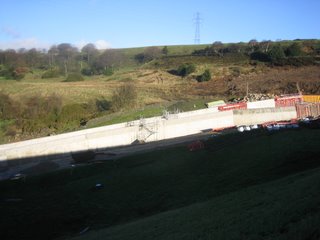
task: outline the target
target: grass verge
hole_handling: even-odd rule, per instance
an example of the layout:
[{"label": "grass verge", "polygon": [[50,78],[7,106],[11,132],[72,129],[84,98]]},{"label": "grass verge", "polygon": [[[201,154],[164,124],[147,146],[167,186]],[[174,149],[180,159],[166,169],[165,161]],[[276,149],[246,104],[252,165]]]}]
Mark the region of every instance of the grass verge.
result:
[{"label": "grass verge", "polygon": [[[2,215],[0,222],[0,239],[51,239],[75,236],[88,226],[91,230],[106,229],[103,235],[116,239],[181,239],[185,237],[189,239],[239,239],[239,232],[243,239],[291,239],[286,237],[295,235],[302,236],[314,229],[315,224],[320,224],[319,219],[311,214],[319,212],[319,173],[317,169],[320,165],[319,153],[320,130],[301,129],[274,133],[256,132],[241,134],[231,134],[208,140],[205,149],[190,153],[185,145],[129,156],[114,162],[108,160],[104,163],[49,173],[44,175],[27,178],[25,182],[4,181],[0,183],[0,211]],[[102,183],[105,188],[98,190],[94,189],[96,183]],[[95,235],[88,235],[88,239],[97,239]]]}]

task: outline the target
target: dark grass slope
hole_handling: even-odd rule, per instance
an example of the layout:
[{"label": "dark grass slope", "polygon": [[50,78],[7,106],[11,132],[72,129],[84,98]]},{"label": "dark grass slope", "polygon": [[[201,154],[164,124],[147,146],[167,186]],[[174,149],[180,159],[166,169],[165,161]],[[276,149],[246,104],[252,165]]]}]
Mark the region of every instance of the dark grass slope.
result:
[{"label": "dark grass slope", "polygon": [[[292,230],[289,224],[301,223],[299,232],[309,231],[309,217],[320,226],[318,215],[319,197],[319,173],[317,169],[320,165],[320,130],[301,129],[274,133],[256,132],[241,134],[230,134],[206,141],[206,149],[190,153],[185,145],[127,157],[117,161],[51,173],[41,176],[27,178],[26,182],[0,182],[1,239],[52,239],[60,237],[76,236],[82,230],[89,227],[87,234],[101,228],[106,229],[98,234],[106,234],[107,239],[148,239],[158,237],[158,239],[184,239],[187,235],[191,239],[211,239],[216,236],[220,239],[259,239],[274,239],[280,228],[284,226],[283,236],[290,236]],[[279,223],[271,221],[282,207],[284,211],[279,217]],[[96,183],[102,183],[104,188],[97,190],[93,189]],[[100,239],[95,235],[88,235],[89,239]],[[8,199],[21,199],[21,201],[8,201]],[[143,235],[142,229],[151,235]],[[239,233],[243,234],[241,238],[236,237]],[[304,196],[304,188],[309,189]],[[311,212],[315,212],[315,216],[310,216]],[[304,227],[304,218],[308,226]],[[219,218],[214,218],[216,211]]]},{"label": "dark grass slope", "polygon": [[74,240],[87,240],[110,239],[116,240],[127,239],[151,239],[155,240],[174,239],[188,240],[197,239],[226,239],[231,240],[246,239],[271,239],[275,240],[294,239],[303,239],[316,240],[320,239],[320,209],[319,205],[320,201],[320,168],[297,174],[271,182],[244,189],[217,197],[205,202],[195,204],[179,209],[173,210],[130,223],[92,232],[82,236],[74,238]]}]

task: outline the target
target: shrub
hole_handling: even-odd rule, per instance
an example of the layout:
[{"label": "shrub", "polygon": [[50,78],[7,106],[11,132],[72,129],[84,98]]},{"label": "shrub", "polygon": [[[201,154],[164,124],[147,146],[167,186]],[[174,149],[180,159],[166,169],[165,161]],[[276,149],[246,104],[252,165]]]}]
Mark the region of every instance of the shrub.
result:
[{"label": "shrub", "polygon": [[164,46],[162,50],[162,54],[166,55],[167,56],[169,51],[167,46]]},{"label": "shrub", "polygon": [[42,74],[41,78],[43,79],[50,78],[54,78],[59,77],[60,74],[58,69],[51,69],[46,71]]},{"label": "shrub", "polygon": [[66,82],[71,82],[82,81],[84,80],[83,76],[79,73],[72,73],[68,74],[68,75],[65,81]]},{"label": "shrub", "polygon": [[82,125],[82,124],[87,122],[90,117],[90,115],[85,106],[86,105],[80,104],[68,104],[63,107],[59,116],[57,120],[58,128],[60,130],[72,130],[77,128]]},{"label": "shrub", "polygon": [[195,49],[192,53],[192,55],[201,56],[211,56],[215,55],[215,53],[212,47],[205,47],[207,48],[196,50]]},{"label": "shrub", "polygon": [[137,62],[140,63],[145,63],[157,58],[161,56],[162,50],[160,48],[156,47],[148,47],[146,48],[145,48],[143,53],[136,54],[134,57]]},{"label": "shrub", "polygon": [[269,62],[270,60],[269,56],[267,54],[260,51],[256,51],[250,54],[250,58],[251,60],[255,60],[263,62]]},{"label": "shrub", "polygon": [[197,67],[193,64],[182,64],[184,65],[180,65],[177,71],[177,74],[180,76],[184,77],[194,72],[195,72],[196,68]]},{"label": "shrub", "polygon": [[95,103],[96,107],[99,112],[107,111],[110,110],[111,106],[111,102],[110,102],[103,98],[104,99],[97,99]]},{"label": "shrub", "polygon": [[283,49],[281,45],[276,45],[271,48],[272,49],[268,52],[268,56],[270,59],[271,63],[275,63],[281,59],[285,58],[285,54]]},{"label": "shrub", "polygon": [[112,110],[114,111],[118,111],[123,108],[129,108],[135,106],[137,98],[137,93],[135,88],[133,84],[131,83],[127,83],[119,88],[113,93],[112,100]]},{"label": "shrub", "polygon": [[81,74],[86,76],[90,76],[94,75],[94,71],[90,68],[85,68],[81,70]]},{"label": "shrub", "polygon": [[61,97],[54,95],[48,96],[50,97],[35,96],[28,98],[24,100],[24,106],[25,104],[24,110],[20,119],[18,119],[17,123],[23,132],[32,133],[40,133],[45,131],[49,129],[55,129],[57,120],[59,115],[61,111],[62,103]]},{"label": "shrub", "polygon": [[145,55],[142,53],[138,53],[140,54],[136,54],[134,57],[134,58],[137,62],[142,63],[145,61]]},{"label": "shrub", "polygon": [[103,72],[103,73],[105,76],[109,76],[113,75],[114,71],[112,68],[106,68]]},{"label": "shrub", "polygon": [[18,118],[20,114],[21,110],[20,104],[11,99],[10,96],[4,93],[0,92],[0,119],[4,120],[8,120]]},{"label": "shrub", "polygon": [[0,69],[0,76],[5,78],[6,79],[12,79],[12,75],[10,71],[8,69],[4,68]]},{"label": "shrub", "polygon": [[278,60],[273,62],[274,65],[281,66],[289,65],[297,67],[304,66],[312,65],[316,64],[317,60],[317,58],[316,57],[312,57],[306,56],[304,57],[302,56],[298,57],[290,57],[279,59]]},{"label": "shrub", "polygon": [[12,75],[13,79],[18,80],[20,80],[24,78],[26,73],[30,72],[29,71],[29,68],[25,67],[18,67],[16,68],[12,71]]},{"label": "shrub", "polygon": [[197,77],[197,81],[200,82],[209,81],[211,78],[211,73],[209,69],[206,69],[203,74]]},{"label": "shrub", "polygon": [[299,43],[295,42],[289,46],[286,50],[286,52],[285,50],[286,56],[291,57],[299,56],[303,54],[301,45]]},{"label": "shrub", "polygon": [[24,78],[26,73],[29,72],[29,69],[25,67],[20,67],[14,68],[12,67],[8,69],[4,67],[1,67],[0,70],[0,76],[1,76],[9,80],[20,80]]}]

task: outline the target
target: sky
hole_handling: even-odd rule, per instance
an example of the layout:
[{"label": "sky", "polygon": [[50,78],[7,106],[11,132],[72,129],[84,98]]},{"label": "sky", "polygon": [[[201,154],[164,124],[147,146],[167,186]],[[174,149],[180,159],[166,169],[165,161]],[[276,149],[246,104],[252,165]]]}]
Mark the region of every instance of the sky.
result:
[{"label": "sky", "polygon": [[94,43],[98,49],[113,48],[124,48],[148,46],[185,45],[194,44],[196,25],[195,16],[198,11],[201,17],[200,26],[200,43],[209,44],[218,41],[226,43],[233,42],[247,42],[254,38],[259,41],[266,40],[284,40],[320,38],[320,0],[0,0],[0,49],[36,48],[41,49],[49,49],[53,44],[68,43],[80,48],[89,43]]}]

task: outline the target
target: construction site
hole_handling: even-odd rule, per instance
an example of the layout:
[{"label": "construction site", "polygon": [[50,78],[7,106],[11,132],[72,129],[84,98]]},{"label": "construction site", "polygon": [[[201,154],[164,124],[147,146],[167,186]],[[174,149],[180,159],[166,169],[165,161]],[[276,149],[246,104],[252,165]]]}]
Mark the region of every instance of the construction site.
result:
[{"label": "construction site", "polygon": [[[46,162],[56,162],[62,168],[74,166],[79,155],[83,163],[93,159],[98,155],[103,155],[99,159],[107,160],[147,149],[168,145],[179,142],[191,141],[211,134],[233,128],[240,132],[263,128],[270,130],[287,127],[292,128],[298,127],[299,121],[309,120],[316,121],[320,115],[320,96],[295,94],[279,96],[260,96],[258,101],[249,101],[256,98],[251,97],[238,102],[225,103],[221,100],[208,103],[206,109],[187,112],[173,113],[166,112],[161,116],[149,118],[144,118],[134,121],[111,125],[41,138],[8,144],[0,145],[0,157],[1,179],[7,179],[24,170]],[[153,145],[146,145],[152,141]]]}]

